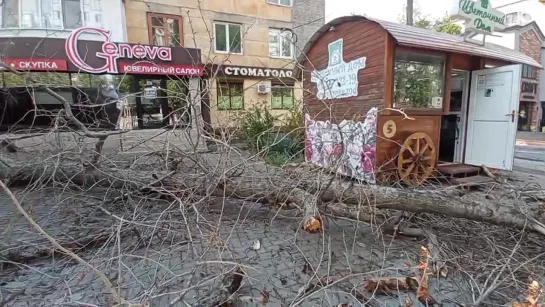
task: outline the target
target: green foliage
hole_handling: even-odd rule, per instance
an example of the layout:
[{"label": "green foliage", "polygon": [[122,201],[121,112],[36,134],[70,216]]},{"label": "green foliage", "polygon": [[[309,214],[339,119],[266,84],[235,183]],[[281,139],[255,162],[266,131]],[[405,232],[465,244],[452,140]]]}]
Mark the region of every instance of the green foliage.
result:
[{"label": "green foliage", "polygon": [[462,28],[460,25],[453,23],[453,21],[452,17],[448,16],[444,16],[443,18],[435,19],[433,27],[436,31],[440,32],[447,33],[455,35],[460,35],[462,32]]},{"label": "green foliage", "polygon": [[441,81],[443,77],[442,69],[434,65],[419,64],[414,62],[396,61],[395,65],[394,92],[394,99],[397,103],[397,107],[405,108],[409,107],[414,108],[428,108],[431,101],[431,97],[438,95],[443,84]]},{"label": "green foliage", "polygon": [[[437,32],[450,33],[448,34],[458,35],[462,33],[462,29],[460,25],[455,24],[450,16],[446,15],[441,18],[431,19],[428,15],[424,15],[418,6],[415,3],[413,10],[413,16],[414,26],[421,28],[432,29],[436,30]],[[398,20],[401,23],[406,23],[406,5],[404,5],[402,13],[399,15]]]},{"label": "green foliage", "polygon": [[[440,88],[442,88],[443,71],[433,64],[410,62],[396,61],[395,66],[395,89],[394,98],[398,107],[429,107],[430,98],[435,95],[440,94]],[[432,19],[428,16],[423,14],[419,7],[415,4],[413,11],[414,26],[421,28],[430,29],[440,32],[456,35],[461,34],[462,30],[461,26],[455,24],[450,16],[445,16],[441,18]],[[398,19],[399,22],[406,23],[406,4]]]},{"label": "green foliage", "polygon": [[301,101],[296,101],[292,107],[288,109],[288,112],[284,118],[283,123],[283,130],[288,131],[292,138],[297,142],[304,142],[305,138],[304,123],[304,116]]},{"label": "green foliage", "polygon": [[244,139],[252,149],[260,151],[268,145],[268,134],[273,130],[276,119],[271,113],[268,108],[263,105],[255,105],[248,109],[240,112],[238,122]]},{"label": "green foliage", "polygon": [[302,111],[295,106],[288,113],[284,121],[287,124],[283,128],[289,132],[285,133],[281,132],[274,124],[279,122],[279,118],[273,115],[265,103],[253,106],[246,110],[240,111],[238,123],[243,138],[252,150],[259,152],[270,164],[279,165],[292,161],[300,160],[303,155],[304,147],[304,131],[301,127]]}]

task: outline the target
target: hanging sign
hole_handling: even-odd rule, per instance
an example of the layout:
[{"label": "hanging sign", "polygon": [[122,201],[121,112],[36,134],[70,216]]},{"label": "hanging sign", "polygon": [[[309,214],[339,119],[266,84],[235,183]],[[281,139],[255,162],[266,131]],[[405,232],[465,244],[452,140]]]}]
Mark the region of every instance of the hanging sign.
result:
[{"label": "hanging sign", "polygon": [[479,0],[475,1],[469,0],[459,0],[458,5],[453,8],[452,16],[466,20],[465,25],[466,30],[471,30],[475,32],[486,34],[490,34],[497,30],[505,29],[506,17],[504,13],[498,10],[492,8],[489,0]]},{"label": "hanging sign", "polygon": [[361,57],[347,63],[343,58],[343,40],[342,38],[329,44],[328,48],[329,56],[328,65],[326,69],[320,71],[316,70],[311,73],[311,81],[317,84],[318,89],[317,94],[317,99],[337,99],[357,96],[359,83],[358,76],[358,72],[366,67],[366,57]]},{"label": "hanging sign", "polygon": [[155,87],[147,87],[149,88],[144,88],[143,92],[144,96],[144,98],[149,99],[156,99],[157,97],[157,88]]}]

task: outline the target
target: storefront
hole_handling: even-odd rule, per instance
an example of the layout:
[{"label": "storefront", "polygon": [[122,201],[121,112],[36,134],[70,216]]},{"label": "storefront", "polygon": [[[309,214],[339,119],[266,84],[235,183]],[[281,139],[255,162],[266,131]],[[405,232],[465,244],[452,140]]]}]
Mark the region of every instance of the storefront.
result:
[{"label": "storefront", "polygon": [[[2,72],[3,89],[0,104],[3,112],[1,127],[8,130],[14,126],[35,127],[52,125],[58,110],[63,108],[61,103],[43,90],[39,85],[45,85],[60,94],[72,105],[74,114],[87,125],[98,128],[133,128],[160,127],[175,123],[185,117],[188,124],[192,121],[188,115],[198,109],[196,114],[200,114],[200,84],[203,73],[200,49],[120,43],[110,41],[110,31],[88,27],[74,30],[67,39],[18,37],[8,38],[0,38],[0,48],[3,63],[23,73],[19,76],[6,69]],[[80,36],[85,33],[95,33],[103,36],[104,42],[80,40]],[[32,77],[39,84],[33,84],[28,77]]]},{"label": "storefront", "polygon": [[203,113],[204,121],[209,124],[212,129],[230,128],[234,127],[241,110],[250,110],[254,107],[267,107],[273,115],[280,119],[292,108],[299,107],[302,96],[301,84],[293,76],[293,69],[229,65],[225,64],[220,65],[214,64],[206,67],[206,72],[210,80],[210,95],[208,104],[203,104]]},{"label": "storefront", "polygon": [[[403,181],[418,186],[439,173],[460,180],[480,180],[480,167],[512,170],[521,88],[522,65],[542,68],[535,60],[521,53],[499,46],[470,41],[462,37],[390,22],[369,19],[361,16],[340,17],[328,23],[317,32],[304,49],[300,62],[303,68],[295,71],[297,76],[302,75],[304,84],[304,105],[306,132],[306,157],[308,161],[354,178],[365,180]],[[487,24],[484,30],[493,31]]]}]

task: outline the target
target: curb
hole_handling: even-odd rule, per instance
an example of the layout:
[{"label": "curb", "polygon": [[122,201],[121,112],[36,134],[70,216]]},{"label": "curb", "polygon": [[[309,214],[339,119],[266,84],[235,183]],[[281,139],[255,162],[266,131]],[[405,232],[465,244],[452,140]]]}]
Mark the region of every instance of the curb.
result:
[{"label": "curb", "polygon": [[516,145],[528,145],[541,146],[545,146],[545,141],[535,140],[516,140]]}]

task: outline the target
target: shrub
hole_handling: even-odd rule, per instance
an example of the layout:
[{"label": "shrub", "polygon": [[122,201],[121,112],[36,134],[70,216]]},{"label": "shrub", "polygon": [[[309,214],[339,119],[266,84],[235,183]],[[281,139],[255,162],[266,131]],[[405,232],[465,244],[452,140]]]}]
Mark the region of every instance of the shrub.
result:
[{"label": "shrub", "polygon": [[241,111],[238,121],[241,132],[244,139],[252,149],[260,151],[268,146],[269,133],[273,130],[276,119],[271,113],[266,106],[257,104],[246,110]]},{"label": "shrub", "polygon": [[[238,123],[242,136],[251,149],[262,153],[268,163],[275,165],[281,165],[288,162],[300,161],[302,159],[304,150],[304,121],[303,114],[298,105],[292,107],[281,121],[271,113],[265,102],[251,107],[243,111],[239,114]],[[281,129],[276,129],[274,125],[281,122],[282,126]]]}]

